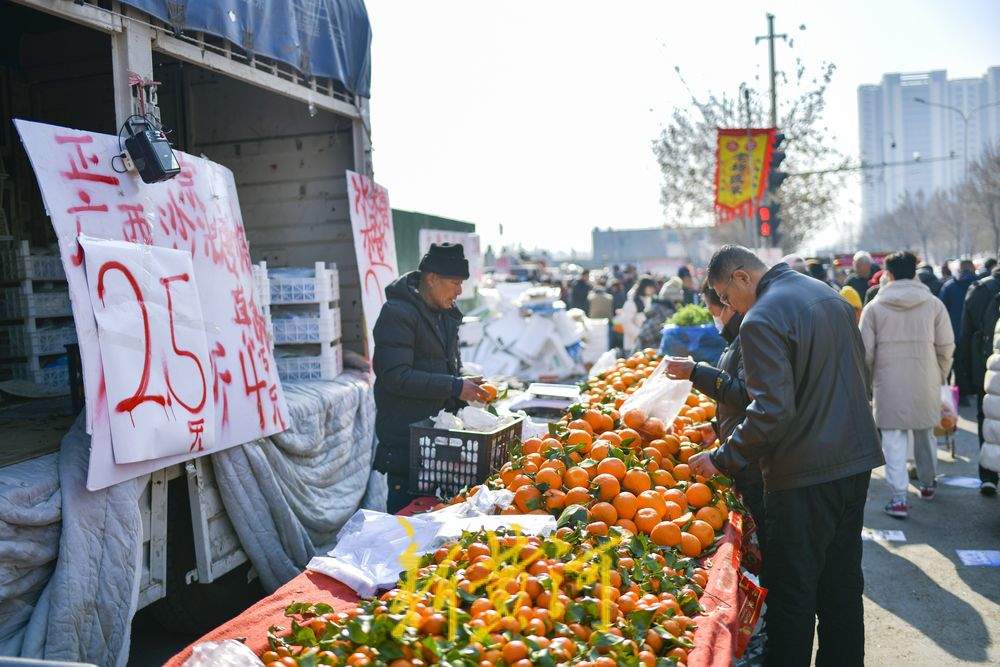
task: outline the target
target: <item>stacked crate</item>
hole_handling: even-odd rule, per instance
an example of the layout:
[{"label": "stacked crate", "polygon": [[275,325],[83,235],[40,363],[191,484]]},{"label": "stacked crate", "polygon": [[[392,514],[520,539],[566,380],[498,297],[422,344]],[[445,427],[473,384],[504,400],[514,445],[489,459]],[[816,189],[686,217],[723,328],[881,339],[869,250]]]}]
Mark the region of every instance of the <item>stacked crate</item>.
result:
[{"label": "stacked crate", "polygon": [[65,276],[59,255],[32,254],[27,240],[16,244],[6,244],[0,248],[0,379],[18,379],[33,382],[53,390],[67,390],[69,385],[69,369],[65,346],[76,342],[76,334]]},{"label": "stacked crate", "polygon": [[342,372],[341,322],[339,305],[340,291],[336,265],[317,262],[312,271],[305,269],[280,269],[269,273],[271,326],[273,333],[275,359],[282,382],[318,380],[331,380]]},{"label": "stacked crate", "polygon": [[271,320],[270,307],[270,283],[267,266],[266,262],[262,261],[260,263],[251,265],[252,272],[253,288],[255,301],[259,308],[265,321],[269,346],[273,352],[274,344],[273,328]]}]

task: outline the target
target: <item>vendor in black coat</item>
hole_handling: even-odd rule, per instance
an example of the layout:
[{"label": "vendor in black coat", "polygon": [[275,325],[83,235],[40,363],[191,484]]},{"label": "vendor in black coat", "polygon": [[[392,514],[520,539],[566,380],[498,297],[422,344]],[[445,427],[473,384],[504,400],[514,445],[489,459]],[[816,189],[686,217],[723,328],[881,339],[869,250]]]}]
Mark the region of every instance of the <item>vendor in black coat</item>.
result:
[{"label": "vendor in black coat", "polygon": [[404,275],[385,288],[386,299],[374,328],[374,356],[377,450],[374,468],[388,475],[388,512],[394,513],[406,506],[413,498],[408,492],[410,470],[409,425],[434,415],[443,409],[453,411],[469,401],[483,401],[489,396],[479,387],[478,380],[462,378],[457,332],[463,316],[454,303],[462,291],[462,283],[471,275],[461,244],[433,244],[421,261],[418,270]]}]

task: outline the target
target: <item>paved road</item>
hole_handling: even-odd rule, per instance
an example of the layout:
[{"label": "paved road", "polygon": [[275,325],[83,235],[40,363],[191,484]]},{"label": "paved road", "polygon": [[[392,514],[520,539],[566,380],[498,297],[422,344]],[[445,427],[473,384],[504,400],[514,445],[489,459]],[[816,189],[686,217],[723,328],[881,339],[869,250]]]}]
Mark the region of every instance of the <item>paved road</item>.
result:
[{"label": "paved road", "polygon": [[[1000,497],[985,498],[975,489],[956,488],[939,483],[936,499],[923,502],[911,487],[909,519],[897,520],[881,512],[889,494],[882,468],[874,473],[864,522],[867,528],[903,530],[907,542],[868,541],[864,543],[866,638],[866,665],[913,665],[1000,664],[1000,568],[970,567],[962,565],[956,549],[1000,549]],[[947,449],[938,449],[938,475],[976,477],[978,448],[974,408],[962,408],[954,461]]]}]

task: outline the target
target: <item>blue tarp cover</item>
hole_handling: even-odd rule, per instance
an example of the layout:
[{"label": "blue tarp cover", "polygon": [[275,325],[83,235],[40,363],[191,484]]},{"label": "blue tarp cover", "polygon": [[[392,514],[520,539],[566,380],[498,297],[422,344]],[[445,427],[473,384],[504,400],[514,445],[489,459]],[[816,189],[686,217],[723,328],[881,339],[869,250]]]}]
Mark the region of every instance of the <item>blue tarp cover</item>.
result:
[{"label": "blue tarp cover", "polygon": [[183,31],[203,31],[225,39],[249,52],[272,58],[294,66],[307,75],[328,77],[341,82],[350,92],[369,98],[371,28],[363,0],[123,0],[123,4],[137,8]]}]

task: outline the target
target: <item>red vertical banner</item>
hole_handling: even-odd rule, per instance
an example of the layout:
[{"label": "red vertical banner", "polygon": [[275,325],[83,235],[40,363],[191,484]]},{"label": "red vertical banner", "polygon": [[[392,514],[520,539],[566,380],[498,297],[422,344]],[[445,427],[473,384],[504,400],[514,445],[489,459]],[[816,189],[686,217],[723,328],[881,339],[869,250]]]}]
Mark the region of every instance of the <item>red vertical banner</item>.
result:
[{"label": "red vertical banner", "polygon": [[729,222],[739,217],[748,217],[753,214],[754,205],[763,195],[767,181],[776,130],[771,128],[718,129],[717,140],[715,184],[715,209],[718,222]]}]

